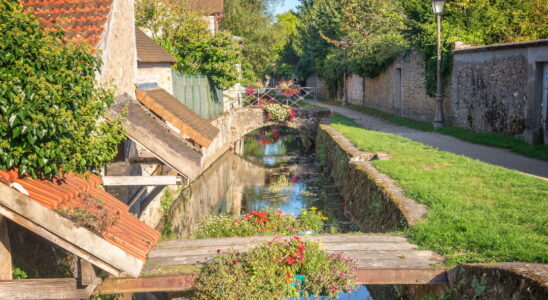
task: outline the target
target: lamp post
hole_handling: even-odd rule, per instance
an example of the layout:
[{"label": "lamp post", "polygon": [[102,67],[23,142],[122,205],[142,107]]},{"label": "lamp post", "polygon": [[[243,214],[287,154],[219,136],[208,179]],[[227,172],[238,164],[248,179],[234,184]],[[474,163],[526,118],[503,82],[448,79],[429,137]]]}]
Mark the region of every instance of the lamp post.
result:
[{"label": "lamp post", "polygon": [[442,58],[441,41],[441,16],[444,10],[445,0],[432,0],[433,11],[436,16],[437,22],[437,76],[436,101],[436,114],[434,122],[434,128],[440,128],[444,126],[445,118],[444,119],[443,99],[442,83],[441,72],[441,62]]}]

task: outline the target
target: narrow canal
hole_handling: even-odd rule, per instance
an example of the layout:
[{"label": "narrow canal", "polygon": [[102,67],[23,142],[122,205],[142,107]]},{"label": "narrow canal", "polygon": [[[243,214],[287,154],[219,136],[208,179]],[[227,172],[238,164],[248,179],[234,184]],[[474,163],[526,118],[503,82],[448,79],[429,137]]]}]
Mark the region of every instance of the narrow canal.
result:
[{"label": "narrow canal", "polygon": [[[280,209],[285,213],[290,213],[298,216],[303,209],[318,208],[328,217],[323,231],[331,233],[355,232],[356,228],[345,218],[343,211],[344,201],[333,181],[321,171],[321,163],[317,159],[310,141],[293,129],[282,127],[267,127],[252,132],[236,144],[234,151],[227,153],[186,189],[182,197],[175,202],[171,210],[167,226],[169,237],[191,238],[200,221],[211,214],[229,214],[240,215],[252,210]],[[339,299],[373,299],[365,286],[350,294],[341,294]],[[383,296],[382,299],[391,299]]]}]

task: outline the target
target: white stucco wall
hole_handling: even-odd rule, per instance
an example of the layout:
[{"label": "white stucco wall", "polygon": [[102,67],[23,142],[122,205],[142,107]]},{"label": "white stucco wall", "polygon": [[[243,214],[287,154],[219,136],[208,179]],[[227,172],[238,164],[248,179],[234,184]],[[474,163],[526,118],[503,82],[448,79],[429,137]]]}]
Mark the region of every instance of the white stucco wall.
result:
[{"label": "white stucco wall", "polygon": [[135,83],[139,84],[146,83],[156,83],[162,88],[171,94],[173,94],[173,86],[172,69],[170,63],[138,63],[137,74]]},{"label": "white stucco wall", "polygon": [[98,77],[100,83],[113,85],[116,89],[116,95],[121,95],[126,93],[134,97],[135,93],[135,80],[137,69],[136,50],[134,16],[134,1],[124,0],[113,0],[111,11],[101,40],[98,47],[103,60],[103,66]]}]

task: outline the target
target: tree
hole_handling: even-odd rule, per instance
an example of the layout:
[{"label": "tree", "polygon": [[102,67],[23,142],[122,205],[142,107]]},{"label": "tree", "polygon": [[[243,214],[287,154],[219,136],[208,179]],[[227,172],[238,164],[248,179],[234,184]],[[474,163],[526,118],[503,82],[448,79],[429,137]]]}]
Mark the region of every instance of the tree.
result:
[{"label": "tree", "polygon": [[230,1],[225,1],[225,18],[221,20],[220,27],[243,39],[243,59],[242,68],[244,81],[251,82],[256,81],[267,74],[274,73],[280,50],[280,41],[284,38],[282,33],[274,21],[274,17],[271,12],[272,5],[276,4],[280,0],[232,0]]},{"label": "tree", "polygon": [[101,60],[91,54],[88,47],[65,42],[63,32],[58,28],[47,32],[40,28],[38,18],[24,12],[22,6],[13,0],[0,0],[0,91],[0,169],[7,170],[18,167],[20,175],[45,178],[64,172],[72,171],[79,173],[97,169],[111,161],[117,153],[117,147],[124,136],[120,120],[106,122],[103,117],[115,99],[111,90],[98,87],[95,75],[101,65]]},{"label": "tree", "polygon": [[239,81],[239,75],[236,65],[241,63],[241,47],[238,41],[228,32],[221,32],[217,34],[213,34],[208,30],[208,26],[202,15],[189,11],[184,2],[173,3],[168,6],[161,0],[137,0],[136,5],[136,22],[138,26],[145,28],[152,33],[153,39],[178,59],[175,69],[185,74],[196,75],[206,75],[222,88],[229,88]]}]

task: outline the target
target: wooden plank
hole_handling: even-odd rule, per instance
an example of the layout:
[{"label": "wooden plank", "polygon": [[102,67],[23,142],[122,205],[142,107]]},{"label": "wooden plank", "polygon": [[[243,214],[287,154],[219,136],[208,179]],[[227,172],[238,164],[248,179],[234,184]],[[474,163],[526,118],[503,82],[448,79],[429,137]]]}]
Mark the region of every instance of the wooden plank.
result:
[{"label": "wooden plank", "polygon": [[176,276],[163,276],[155,277],[133,278],[124,278],[112,277],[106,278],[100,286],[98,286],[94,293],[95,295],[102,294],[106,295],[109,294],[138,293],[155,292],[175,292],[187,290],[193,288],[195,279],[195,275],[178,275]]},{"label": "wooden plank", "polygon": [[92,285],[85,287],[78,286],[77,280],[73,278],[68,278],[66,279],[30,279],[6,281],[0,281],[0,299],[87,299],[92,293],[96,286]]},{"label": "wooden plank", "polygon": [[12,280],[12,263],[11,248],[9,236],[8,231],[8,224],[6,219],[0,215],[0,280]]},{"label": "wooden plank", "polygon": [[[419,250],[411,251],[346,251],[342,253],[344,256],[356,260],[365,261],[393,261],[395,263],[412,262],[410,261],[419,262],[423,265],[427,266],[430,264],[439,263],[442,259],[430,251]],[[147,260],[147,265],[154,266],[164,266],[187,265],[200,264],[212,259],[216,256],[216,253],[212,254],[192,255],[179,255],[167,257],[162,257],[152,256]],[[342,252],[340,251],[326,251],[329,253],[334,255]],[[144,271],[147,272],[148,268],[145,266]]]},{"label": "wooden plank", "polygon": [[[195,275],[185,275],[163,276],[139,278],[135,279],[131,278],[108,278],[96,289],[95,294],[111,294],[128,293],[157,292],[173,292],[186,291],[193,288]],[[387,270],[367,269],[360,269],[355,272],[358,284],[380,284],[384,285],[391,284],[414,285],[419,284],[448,284],[446,269],[410,269],[406,270],[392,269]]]},{"label": "wooden plank", "polygon": [[[267,242],[273,240],[276,236],[254,236],[252,237],[218,238],[210,239],[198,239],[176,240],[172,240],[162,241],[156,244],[155,248],[180,248],[185,246],[192,247],[223,245],[235,245],[250,244],[260,242]],[[374,235],[362,234],[341,234],[339,235],[311,235],[299,236],[302,238],[324,243],[348,243],[357,242],[392,243],[408,243],[407,238],[400,236],[378,234]],[[284,237],[288,239],[292,237]]]},{"label": "wooden plank", "polygon": [[96,234],[83,227],[76,227],[73,222],[63,217],[56,212],[15,191],[3,184],[0,184],[0,214],[72,253],[88,261],[102,269],[114,275],[119,276],[126,272],[129,276],[138,276],[144,263],[142,260],[132,256],[116,246],[108,242]]},{"label": "wooden plank", "polygon": [[[213,254],[217,253],[220,249],[221,252],[242,252],[258,245],[256,244],[250,244],[246,245],[216,246],[190,247],[170,248],[154,248],[149,255],[150,258],[157,257],[176,257],[190,255]],[[344,251],[363,250],[361,251],[370,250],[368,251],[377,250],[413,250],[417,248],[417,246],[409,243],[349,243],[345,244],[331,243],[325,243],[320,246],[328,251]]]},{"label": "wooden plank", "polygon": [[397,269],[387,270],[365,269],[358,269],[356,272],[357,284],[384,285],[390,285],[394,284],[401,285],[434,284],[448,284],[446,269],[417,269],[403,270]]},{"label": "wooden plank", "polygon": [[156,157],[129,157],[128,160],[129,163],[136,164],[148,164],[152,165],[163,164],[163,162],[159,159]]},{"label": "wooden plank", "polygon": [[178,185],[183,185],[183,178],[178,176],[104,176],[102,178],[104,186],[155,186]]},{"label": "wooden plank", "polygon": [[80,269],[81,279],[81,283],[83,286],[94,285],[99,285],[102,281],[102,279],[96,276],[95,270],[91,264],[85,260],[79,259]]}]

